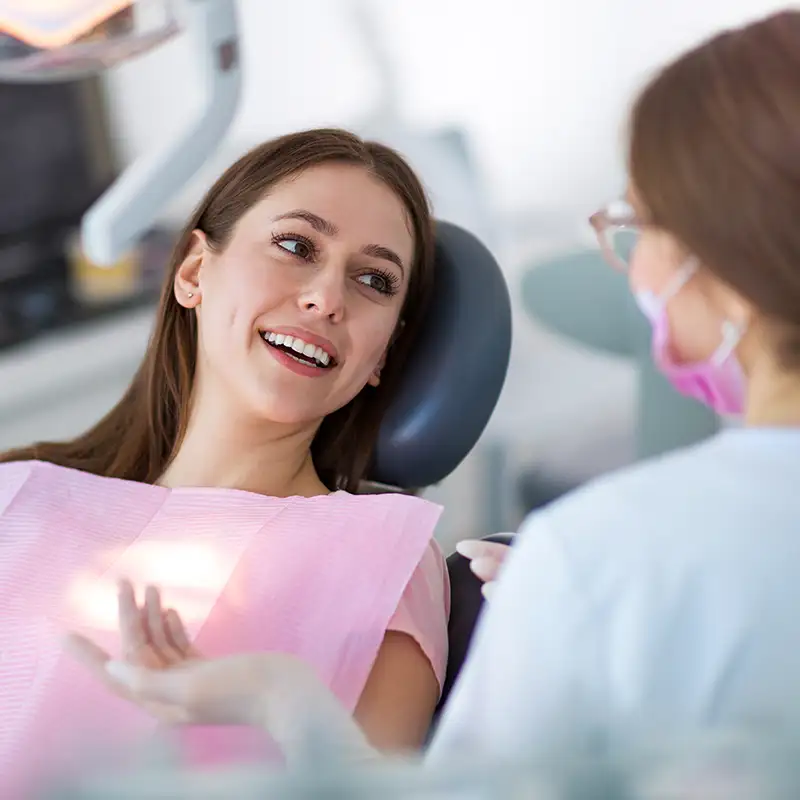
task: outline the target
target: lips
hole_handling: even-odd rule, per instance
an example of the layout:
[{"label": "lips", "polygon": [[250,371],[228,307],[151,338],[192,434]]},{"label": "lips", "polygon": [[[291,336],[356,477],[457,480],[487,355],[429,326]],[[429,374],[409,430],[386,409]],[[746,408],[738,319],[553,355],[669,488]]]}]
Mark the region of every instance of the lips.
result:
[{"label": "lips", "polygon": [[309,340],[313,337],[306,335],[306,337],[275,331],[264,330],[260,331],[260,335],[267,345],[281,352],[298,363],[321,370],[325,370],[336,366],[336,360],[332,344],[321,344]]}]

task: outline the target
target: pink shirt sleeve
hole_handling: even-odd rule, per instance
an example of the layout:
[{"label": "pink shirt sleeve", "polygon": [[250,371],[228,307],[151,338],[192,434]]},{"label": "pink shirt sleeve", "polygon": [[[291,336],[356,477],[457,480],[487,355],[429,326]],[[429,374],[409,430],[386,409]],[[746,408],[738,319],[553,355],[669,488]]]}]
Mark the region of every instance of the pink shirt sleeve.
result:
[{"label": "pink shirt sleeve", "polygon": [[450,590],[448,574],[444,557],[437,543],[432,540],[408,583],[395,613],[388,625],[388,630],[405,633],[415,639],[428,659],[434,671],[441,691],[444,683],[448,656],[448,624],[450,608]]}]

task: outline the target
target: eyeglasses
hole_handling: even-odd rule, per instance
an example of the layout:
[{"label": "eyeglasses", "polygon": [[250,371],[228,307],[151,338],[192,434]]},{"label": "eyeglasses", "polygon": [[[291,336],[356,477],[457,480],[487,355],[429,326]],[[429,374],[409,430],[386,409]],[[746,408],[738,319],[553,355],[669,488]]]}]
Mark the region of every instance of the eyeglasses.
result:
[{"label": "eyeglasses", "polygon": [[644,223],[637,217],[633,209],[627,201],[620,200],[611,203],[591,216],[589,221],[595,231],[604,256],[611,266],[621,271],[628,271],[632,254]]}]

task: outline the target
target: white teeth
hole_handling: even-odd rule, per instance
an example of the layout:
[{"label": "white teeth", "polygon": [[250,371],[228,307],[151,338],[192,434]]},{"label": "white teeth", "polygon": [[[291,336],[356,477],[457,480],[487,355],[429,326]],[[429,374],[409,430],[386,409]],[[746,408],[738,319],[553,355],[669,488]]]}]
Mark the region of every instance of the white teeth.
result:
[{"label": "white teeth", "polygon": [[[317,363],[323,366],[328,366],[332,360],[330,355],[320,347],[305,342],[298,337],[272,332],[264,332],[263,337],[267,342],[292,350],[299,355],[303,356],[307,359],[313,358]],[[301,364],[308,362],[298,358]]]}]

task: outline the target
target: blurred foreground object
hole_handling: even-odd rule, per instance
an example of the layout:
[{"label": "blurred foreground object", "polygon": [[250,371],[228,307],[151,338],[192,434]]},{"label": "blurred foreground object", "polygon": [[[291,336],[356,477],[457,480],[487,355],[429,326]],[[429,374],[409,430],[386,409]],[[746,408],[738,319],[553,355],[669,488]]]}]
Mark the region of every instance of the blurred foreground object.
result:
[{"label": "blurred foreground object", "polygon": [[75,800],[172,798],[176,800],[254,800],[258,798],[373,798],[383,800],[400,800],[468,797],[472,800],[503,800],[517,798],[532,800],[795,800],[800,796],[800,738],[781,741],[754,733],[717,733],[678,739],[681,744],[654,743],[619,749],[610,757],[593,759],[565,758],[520,764],[498,762],[431,764],[387,759],[381,763],[356,766],[329,756],[337,749],[320,736],[309,749],[309,767],[281,771],[255,765],[228,770],[196,772],[161,766],[145,767],[134,773],[88,777],[45,796]]},{"label": "blurred foreground object", "polygon": [[238,105],[241,82],[235,0],[184,0],[180,24],[172,0],[140,0],[131,3],[118,0],[0,0],[0,82],[50,82],[74,80],[97,72],[144,53],[182,31],[192,40],[195,61],[206,90],[205,104],[198,116],[172,141],[132,163],[84,216],[82,228],[82,250],[93,265],[114,266],[152,227],[165,205],[194,175],[216,149],[230,125]]}]

